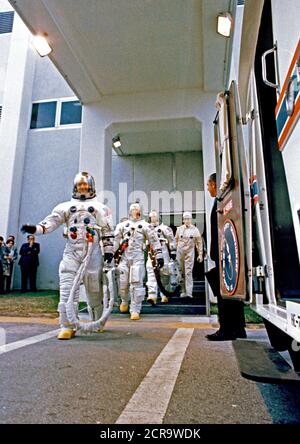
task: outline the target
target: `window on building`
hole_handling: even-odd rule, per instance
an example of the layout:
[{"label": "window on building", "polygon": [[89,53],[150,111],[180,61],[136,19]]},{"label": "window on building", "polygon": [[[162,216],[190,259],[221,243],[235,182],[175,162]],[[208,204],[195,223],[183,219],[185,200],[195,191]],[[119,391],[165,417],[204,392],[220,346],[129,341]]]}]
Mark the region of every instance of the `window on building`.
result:
[{"label": "window on building", "polygon": [[46,128],[55,127],[56,109],[57,101],[52,101],[50,102],[34,103],[32,107],[32,111],[30,128],[33,129],[42,128]]},{"label": "window on building", "polygon": [[7,12],[1,12],[0,15],[0,34],[2,34],[11,33],[13,28],[14,15],[14,11],[9,11]]},{"label": "window on building", "polygon": [[0,105],[0,122],[1,124],[2,114],[2,105]]},{"label": "window on building", "polygon": [[61,127],[59,126],[65,127],[68,125],[76,125],[81,124],[82,108],[81,103],[77,100],[70,100],[59,99],[45,102],[37,102],[32,105],[32,113],[31,118],[30,129],[57,128]]},{"label": "window on building", "polygon": [[61,106],[61,110],[60,125],[75,124],[81,123],[82,109],[82,107],[79,101],[65,101],[67,102],[62,102]]}]

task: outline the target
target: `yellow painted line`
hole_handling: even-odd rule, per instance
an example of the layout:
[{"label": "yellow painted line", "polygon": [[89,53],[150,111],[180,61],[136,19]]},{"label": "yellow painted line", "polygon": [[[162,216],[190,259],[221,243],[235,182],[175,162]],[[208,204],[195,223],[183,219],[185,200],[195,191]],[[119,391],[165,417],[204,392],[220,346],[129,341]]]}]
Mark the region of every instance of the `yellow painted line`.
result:
[{"label": "yellow painted line", "polygon": [[[176,322],[156,322],[138,321],[138,322],[138,326],[150,328],[175,329],[182,328],[205,329],[213,328],[214,329],[219,328],[214,324],[203,323],[205,324],[199,323],[187,323],[178,321]],[[109,327],[118,326],[130,328],[132,325],[136,326],[137,322],[129,321],[131,322],[121,321],[123,322],[113,320],[108,322],[105,327]]]},{"label": "yellow painted line", "polygon": [[[143,326],[149,328],[176,329],[180,328],[207,329],[217,329],[220,325],[216,323],[187,322],[181,321],[174,321],[158,319],[157,322],[153,319],[151,321],[142,319],[138,321],[132,321],[128,318],[123,319],[119,318],[115,318],[109,320],[104,328],[118,326],[129,328],[132,326]],[[59,324],[58,318],[34,317],[0,316],[0,323],[23,323],[32,324],[55,325]],[[247,329],[255,330],[260,329],[264,329],[264,326],[259,324],[247,325]]]},{"label": "yellow painted line", "polygon": [[29,317],[9,316],[0,316],[0,323],[20,323],[39,324],[54,325],[58,325],[58,318],[38,317]]},{"label": "yellow painted line", "polygon": [[[190,323],[179,321],[164,321],[160,319],[155,323],[155,320],[149,321],[141,319],[140,321],[132,321],[128,318],[129,319],[111,319],[107,322],[106,327],[121,326],[129,327],[138,325],[143,326],[150,328],[167,328],[176,329],[184,327],[185,328],[205,329],[210,328],[217,328],[217,324],[203,323]],[[34,324],[55,325],[59,324],[58,318],[54,319],[53,318],[39,317],[34,317],[0,316],[0,323],[21,323]]]}]

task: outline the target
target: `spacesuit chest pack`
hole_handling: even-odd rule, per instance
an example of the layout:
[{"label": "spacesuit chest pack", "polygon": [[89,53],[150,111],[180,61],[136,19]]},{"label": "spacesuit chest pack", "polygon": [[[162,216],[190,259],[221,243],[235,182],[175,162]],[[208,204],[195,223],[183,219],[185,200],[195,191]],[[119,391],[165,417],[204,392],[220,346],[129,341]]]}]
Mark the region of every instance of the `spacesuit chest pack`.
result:
[{"label": "spacesuit chest pack", "polygon": [[100,213],[92,204],[84,203],[78,203],[76,206],[75,202],[68,210],[66,215],[67,225],[66,229],[65,234],[69,241],[69,242],[73,243],[96,242],[100,240],[100,227],[97,223]]}]

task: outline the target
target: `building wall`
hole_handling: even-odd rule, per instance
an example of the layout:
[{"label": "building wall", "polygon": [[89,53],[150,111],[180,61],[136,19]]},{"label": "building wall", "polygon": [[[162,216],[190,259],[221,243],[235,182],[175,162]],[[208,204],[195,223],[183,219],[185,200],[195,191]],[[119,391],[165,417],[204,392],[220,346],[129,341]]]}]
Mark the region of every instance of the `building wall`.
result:
[{"label": "building wall", "polygon": [[[19,215],[18,226],[27,223],[38,223],[59,203],[71,198],[74,175],[78,172],[80,145],[81,127],[73,128],[57,128],[33,130],[29,130],[31,106],[26,117],[27,127],[27,133],[21,195],[19,206]],[[74,94],[58,71],[48,58],[41,58],[35,53],[35,68],[33,78],[32,101],[47,100],[74,97]],[[41,236],[37,240],[41,245],[40,264],[37,283],[38,288],[51,289],[58,289],[58,267],[62,254],[65,242],[62,236],[62,228],[48,236]],[[11,233],[17,235],[17,245],[20,249],[21,244],[26,241],[26,237],[20,233]],[[20,270],[17,266],[15,276],[15,288],[20,288]]]},{"label": "building wall", "polygon": [[[40,222],[45,216],[49,214],[56,205],[71,198],[73,181],[75,175],[78,171],[80,136],[81,128],[75,129],[49,130],[30,130],[27,140],[25,163],[23,177],[23,183],[20,212],[20,225],[30,222],[34,224]],[[58,266],[61,259],[65,241],[62,235],[63,231],[62,227],[47,236],[36,237],[41,247],[37,286],[44,289],[58,289]],[[26,240],[26,236],[20,233],[17,238],[19,248]],[[15,285],[18,289],[20,285],[20,277],[18,269],[15,280]]]},{"label": "building wall", "polygon": [[[10,46],[11,36],[11,34],[1,34],[0,37],[0,105],[2,105],[6,75],[7,66]],[[3,12],[11,11],[13,9],[12,8],[8,2],[9,1],[4,0],[0,0],[0,13]]]},{"label": "building wall", "polygon": [[[80,147],[81,127],[73,128],[57,128],[32,130],[28,129],[25,158],[19,220],[19,225],[29,222],[37,223],[50,213],[57,204],[71,198],[74,176],[78,172]],[[48,100],[70,97],[74,97],[74,94],[55,67],[48,58],[41,58],[36,54],[36,64],[33,82],[32,101]],[[65,243],[62,233],[62,227],[48,236],[41,236],[36,239],[41,244],[40,263],[37,284],[38,288],[49,289],[58,289],[58,268]],[[19,233],[17,241],[19,248],[26,240],[26,236]],[[20,288],[20,274],[18,269],[15,278],[15,287]]]},{"label": "building wall", "polygon": [[[154,205],[157,210],[153,197],[151,200],[151,192],[155,191],[171,193],[177,191],[181,192],[182,198],[184,192],[189,191],[193,192],[198,191],[203,195],[204,187],[202,151],[195,152],[185,152],[137,155],[127,156],[118,156],[113,153],[112,160],[112,190],[116,198],[116,219],[117,221],[128,213],[128,209],[130,202],[126,201],[124,206],[122,190],[126,189],[128,198],[133,191],[139,191],[146,194],[147,200],[144,210],[147,213],[151,210]],[[182,207],[182,209],[192,210],[195,209],[195,195],[192,203],[194,207],[186,208]],[[203,199],[200,210],[204,213],[204,203]],[[174,210],[172,204],[170,210]],[[166,207],[164,212],[168,213]],[[138,192],[135,197],[139,197]],[[185,203],[189,206],[189,201]],[[119,188],[122,187],[121,193]]]},{"label": "building wall", "polygon": [[1,47],[0,54],[0,105],[2,104],[4,92],[5,83],[8,58],[10,46],[11,35],[9,34],[3,34],[1,35],[0,36],[0,49]]},{"label": "building wall", "polygon": [[56,98],[62,98],[74,96],[74,93],[57,70],[49,58],[41,58],[37,56],[38,60],[36,67],[34,82],[34,86],[32,100],[35,101],[51,99]]}]

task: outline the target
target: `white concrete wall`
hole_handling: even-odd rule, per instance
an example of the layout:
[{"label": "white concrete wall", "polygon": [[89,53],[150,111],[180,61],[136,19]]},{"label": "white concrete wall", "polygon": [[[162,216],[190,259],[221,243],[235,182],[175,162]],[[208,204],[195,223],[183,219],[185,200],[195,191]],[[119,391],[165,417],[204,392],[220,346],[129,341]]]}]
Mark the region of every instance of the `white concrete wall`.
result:
[{"label": "white concrete wall", "polygon": [[0,200],[0,234],[6,236],[8,232],[17,232],[19,227],[19,212],[26,142],[31,107],[32,87],[35,63],[35,55],[29,44],[30,35],[27,29],[17,15],[15,15],[14,24],[14,31],[11,37],[11,42],[7,66],[5,88],[3,99],[3,111],[2,120],[0,128],[0,163],[1,167],[0,182],[0,189],[6,191],[1,193]]},{"label": "white concrete wall", "polygon": [[56,98],[62,98],[74,96],[74,92],[72,90],[65,81],[54,65],[48,57],[42,58],[37,56],[38,60],[36,67],[35,73],[34,86],[32,98],[33,101],[44,100]]},{"label": "white concrete wall", "polygon": [[1,106],[3,101],[5,88],[6,75],[8,59],[10,46],[11,36],[11,34],[1,34],[0,37],[0,104]]},{"label": "white concrete wall", "polygon": [[[110,181],[111,167],[108,160],[112,158],[111,151],[111,141],[105,140],[105,130],[112,124],[118,122],[131,122],[188,117],[196,117],[202,123],[203,169],[203,177],[191,177],[191,183],[199,181],[199,187],[206,183],[206,177],[215,171],[213,130],[212,123],[216,113],[215,104],[216,93],[204,93],[200,90],[190,89],[191,90],[170,91],[114,96],[104,96],[101,102],[87,105],[83,107],[83,122],[80,157],[80,169],[90,171],[95,177],[98,190],[112,190]],[[213,201],[205,191],[206,223],[209,224],[210,211]],[[124,178],[130,183],[130,167],[126,167],[122,173]],[[120,161],[125,165],[126,161],[124,159]],[[149,164],[149,171],[152,165]]]},{"label": "white concrete wall", "polygon": [[[0,105],[2,105],[5,87],[5,83],[7,67],[9,53],[11,37],[11,33],[7,34],[1,34],[0,37]],[[8,1],[4,0],[0,0],[0,12],[7,12],[13,10]]]},{"label": "white concrete wall", "polygon": [[[22,187],[19,212],[19,225],[29,222],[38,224],[58,203],[71,199],[74,175],[78,172],[80,147],[81,128],[58,128],[30,130],[28,124]],[[31,101],[48,100],[73,97],[74,94],[56,68],[48,58],[41,58],[35,52],[35,68]],[[62,233],[62,228],[48,236],[41,236],[36,240],[41,243],[40,264],[38,272],[37,287],[45,289],[58,289],[58,269],[65,243]],[[18,231],[17,236],[17,243],[18,249],[27,238]],[[18,266],[15,275],[15,288],[20,288],[20,275]],[[28,117],[28,123],[31,115],[31,104]]]},{"label": "white concrete wall", "polygon": [[[18,230],[23,223],[38,223],[59,202],[70,199],[71,195],[74,175],[78,172],[81,128],[29,130],[32,105],[32,101],[71,97],[75,95],[55,67],[47,58],[40,58],[31,46],[29,32],[16,13],[13,33],[0,35],[0,102],[3,106],[3,114],[0,132],[0,186],[3,191],[0,197],[0,235],[15,234],[18,249],[26,239]],[[37,283],[39,288],[55,289],[58,285],[58,264],[65,244],[60,230],[51,236],[37,239],[41,244],[40,264]],[[12,9],[6,1],[0,0],[0,11],[7,11]],[[15,288],[20,288],[20,276],[18,266],[15,275]]]},{"label": "white concrete wall", "polygon": [[[74,175],[78,172],[80,137],[81,127],[76,129],[44,130],[29,130],[27,141],[23,177],[23,183],[20,207],[19,225],[26,223],[39,223],[59,203],[71,199]],[[37,283],[38,288],[49,289],[58,289],[58,268],[63,252],[65,241],[62,235],[64,229],[60,228],[47,236],[36,237],[41,246],[40,261]],[[17,243],[18,249],[26,240],[26,236],[18,232]],[[20,276],[18,268],[15,277],[15,288],[20,288]]]},{"label": "white concrete wall", "polygon": [[[146,213],[154,207],[156,207],[154,197],[151,198],[151,192],[156,191],[160,192],[165,191],[170,194],[179,191],[182,197],[182,210],[196,211],[196,191],[203,196],[204,185],[202,151],[197,152],[149,154],[129,156],[119,156],[113,153],[112,160],[112,190],[116,198],[116,208],[115,217],[117,222],[122,217],[128,214],[130,195],[137,190],[143,192],[147,197],[147,204],[144,210]],[[184,204],[189,205],[191,200],[183,193],[187,191],[193,192],[192,206],[188,208],[184,208]],[[199,206],[198,211],[205,211],[203,198]],[[126,184],[127,192],[124,200],[125,188],[123,184]],[[172,213],[173,206],[171,201],[170,209]],[[167,213],[167,207],[163,210]],[[122,193],[118,192],[121,187]]]},{"label": "white concrete wall", "polygon": [[[7,34],[0,34],[0,105],[2,104],[5,85],[6,74],[8,59],[9,51],[10,47],[11,33]],[[13,10],[8,1],[4,0],[0,0],[0,12],[7,12]]]},{"label": "white concrete wall", "polygon": [[13,9],[10,4],[7,0],[0,0],[0,12],[12,11]]}]

